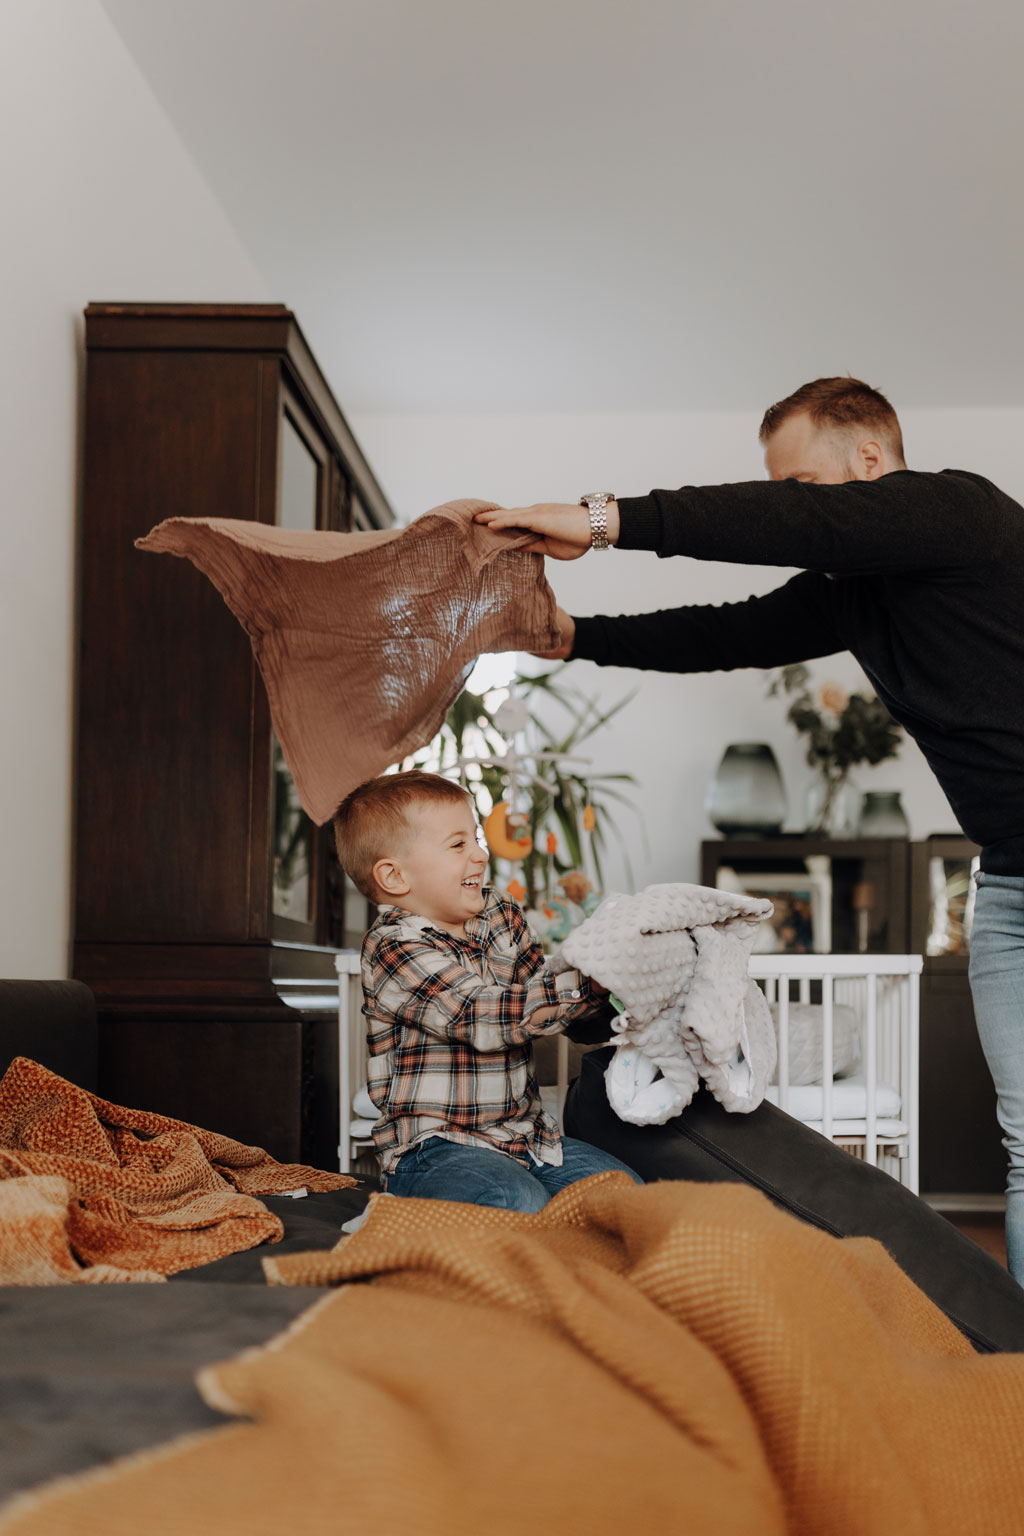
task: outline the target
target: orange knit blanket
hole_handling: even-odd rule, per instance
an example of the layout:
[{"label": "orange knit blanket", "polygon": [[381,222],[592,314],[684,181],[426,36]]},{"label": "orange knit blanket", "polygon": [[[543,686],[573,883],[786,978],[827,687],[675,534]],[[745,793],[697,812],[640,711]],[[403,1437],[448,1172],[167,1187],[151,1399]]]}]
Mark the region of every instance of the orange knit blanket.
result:
[{"label": "orange knit blanket", "polygon": [[366,1226],[329,1255],[268,1257],[263,1265],[276,1280],[352,1282],[318,1302],[279,1340],[201,1373],[200,1386],[211,1405],[246,1419],[27,1498],[0,1526],[3,1536],[50,1536],[89,1529],[110,1536],[175,1536],[188,1529],[237,1536],[266,1531],[414,1533],[418,1536],[522,1536],[523,1531],[616,1535],[697,1531],[703,1536],[964,1536],[1020,1536],[1024,1503],[1024,1356],[979,1356],[873,1240],[836,1240],[784,1214],[748,1187],[664,1182],[637,1188],[621,1174],[605,1174],[568,1189],[535,1217],[463,1205],[375,1196]]},{"label": "orange knit blanket", "polygon": [[121,1108],[79,1088],[29,1059],[18,1057],[0,1081],[0,1284],[39,1284],[74,1281],[154,1280],[282,1236],[282,1222],[254,1196],[301,1188],[325,1190],[354,1184],[347,1176],[277,1162],[264,1151],[157,1113]]}]

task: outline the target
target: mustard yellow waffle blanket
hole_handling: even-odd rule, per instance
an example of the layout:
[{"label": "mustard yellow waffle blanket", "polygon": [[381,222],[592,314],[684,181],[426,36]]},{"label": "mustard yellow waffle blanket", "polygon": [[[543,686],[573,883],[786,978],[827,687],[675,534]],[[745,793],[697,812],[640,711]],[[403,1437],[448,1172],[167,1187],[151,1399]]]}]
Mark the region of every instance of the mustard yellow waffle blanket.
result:
[{"label": "mustard yellow waffle blanket", "polygon": [[178,1536],[185,1530],[240,1536],[295,1530],[306,1536],[369,1530],[387,1536],[521,1536],[524,1531],[609,1536],[693,1532],[706,1536],[956,1536],[1021,1532],[1024,1499],[1024,1356],[979,1356],[873,1240],[836,1240],[794,1220],[747,1187],[666,1182],[638,1188],[620,1174],[603,1174],[561,1193],[538,1216],[376,1195],[365,1227],[330,1253],[264,1260],[272,1282],[341,1284],[271,1345],[205,1371],[199,1383],[210,1404],[248,1419],[23,1500],[0,1525],[3,1536],[102,1532],[104,1536]]}]

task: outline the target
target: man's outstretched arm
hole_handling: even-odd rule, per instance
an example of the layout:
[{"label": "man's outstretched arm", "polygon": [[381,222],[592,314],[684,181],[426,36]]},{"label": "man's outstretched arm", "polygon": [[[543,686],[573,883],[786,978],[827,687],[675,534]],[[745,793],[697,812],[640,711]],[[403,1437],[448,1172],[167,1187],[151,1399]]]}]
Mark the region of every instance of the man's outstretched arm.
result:
[{"label": "man's outstretched arm", "polygon": [[[956,569],[963,566],[965,537],[983,541],[1005,521],[995,489],[977,477],[950,470],[936,475],[903,470],[874,480],[827,484],[770,480],[664,490],[607,503],[608,543],[622,549],[647,549],[657,554],[748,564],[796,567],[819,572],[873,574],[895,571]],[[591,548],[590,517],[585,507],[544,503],[527,508],[497,509],[476,514],[492,528],[524,528],[538,536],[527,548],[561,559],[577,558]]]},{"label": "man's outstretched arm", "polygon": [[599,664],[674,672],[702,672],[750,667],[769,668],[833,654],[847,647],[833,620],[828,578],[805,571],[770,593],[736,603],[717,605],[696,605],[636,615],[574,617],[558,609],[563,646],[546,654],[551,659],[590,659]]}]

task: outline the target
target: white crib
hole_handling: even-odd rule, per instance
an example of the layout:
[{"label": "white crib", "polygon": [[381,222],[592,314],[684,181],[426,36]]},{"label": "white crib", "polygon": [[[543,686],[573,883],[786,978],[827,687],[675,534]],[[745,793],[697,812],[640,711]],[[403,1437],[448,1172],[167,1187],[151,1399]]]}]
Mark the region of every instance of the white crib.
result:
[{"label": "white crib", "polygon": [[[920,955],[753,955],[749,970],[776,1008],[779,1045],[778,1086],[768,1094],[781,1109],[799,1118],[852,1153],[890,1173],[915,1194],[918,1190],[919,987],[923,961]],[[821,1061],[830,1065],[817,1083],[798,1087],[790,1082],[790,1011],[792,1003],[820,1002]],[[850,1077],[834,1079],[834,1016],[840,1004],[852,1008],[858,1021],[860,1064]]]},{"label": "white crib", "polygon": [[372,1127],[375,1120],[354,1115],[354,1096],[366,1087],[366,1037],[362,1012],[363,999],[360,968],[360,951],[344,950],[335,955],[335,966],[338,976],[338,1002],[339,1172],[351,1173],[353,1160],[361,1148],[372,1146]]}]

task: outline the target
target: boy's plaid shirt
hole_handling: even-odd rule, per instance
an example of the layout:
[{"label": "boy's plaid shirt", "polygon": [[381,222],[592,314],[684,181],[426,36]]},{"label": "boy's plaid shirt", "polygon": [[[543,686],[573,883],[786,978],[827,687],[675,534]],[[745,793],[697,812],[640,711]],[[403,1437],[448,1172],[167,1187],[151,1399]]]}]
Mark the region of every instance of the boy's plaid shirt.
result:
[{"label": "boy's plaid shirt", "polygon": [[[574,969],[552,974],[518,904],[488,887],[482,912],[467,921],[464,941],[395,906],[384,907],[363,942],[361,967],[369,1053],[368,1090],[381,1116],[373,1132],[385,1175],[414,1143],[436,1134],[461,1144],[493,1147],[529,1167],[533,1160],[560,1166],[563,1152],[557,1124],[543,1109],[533,1066],[531,1039],[560,1032],[564,1025],[594,1010],[596,1002],[588,980]],[[532,1025],[531,1014],[547,1005],[557,1005],[558,1015]]]}]

